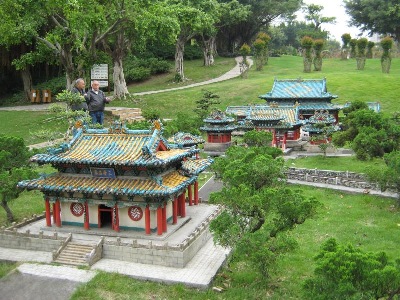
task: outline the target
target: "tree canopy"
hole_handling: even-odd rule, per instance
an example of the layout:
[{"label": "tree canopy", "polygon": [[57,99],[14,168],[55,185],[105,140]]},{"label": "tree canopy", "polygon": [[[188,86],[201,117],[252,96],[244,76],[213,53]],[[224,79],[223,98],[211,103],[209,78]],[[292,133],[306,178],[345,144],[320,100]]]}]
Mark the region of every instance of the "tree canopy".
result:
[{"label": "tree canopy", "polygon": [[17,183],[22,180],[32,178],[36,176],[36,172],[29,166],[29,158],[31,155],[22,138],[14,137],[12,136],[0,135],[0,198],[0,206],[6,211],[8,223],[14,221],[14,216],[8,205],[8,202],[18,197],[21,192],[17,187]]},{"label": "tree canopy", "polygon": [[369,32],[372,36],[373,33],[384,34],[384,35],[388,34],[394,36],[397,41],[400,41],[400,10],[398,0],[344,0],[346,12],[351,16],[351,25],[358,27],[363,31]]},{"label": "tree canopy", "polygon": [[[219,175],[223,182],[222,191],[211,194],[210,203],[222,205],[224,209],[220,215],[212,221],[210,227],[218,244],[233,248],[236,254],[253,264],[264,276],[268,277],[270,273],[270,267],[278,255],[291,249],[297,244],[286,236],[285,232],[304,222],[308,218],[314,214],[318,202],[314,199],[308,199],[299,191],[290,189],[286,187],[284,160],[279,156],[283,153],[278,149],[270,147],[247,147],[231,146],[226,152],[226,156],[217,158],[213,167],[214,171]],[[255,131],[248,139],[252,145],[260,145]]]}]

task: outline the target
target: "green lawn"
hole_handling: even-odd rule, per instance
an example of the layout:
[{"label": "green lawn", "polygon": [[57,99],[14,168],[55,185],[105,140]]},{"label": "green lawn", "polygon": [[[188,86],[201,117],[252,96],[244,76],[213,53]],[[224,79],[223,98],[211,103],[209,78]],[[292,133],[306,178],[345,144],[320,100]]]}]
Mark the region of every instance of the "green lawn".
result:
[{"label": "green lawn", "polygon": [[376,158],[370,161],[363,161],[357,160],[355,156],[347,157],[338,157],[318,155],[316,156],[301,157],[296,159],[288,159],[285,164],[289,167],[303,168],[312,169],[319,168],[317,169],[340,171],[347,171],[361,173],[366,173],[366,170],[370,167],[377,167],[385,165],[384,160],[380,158]]}]

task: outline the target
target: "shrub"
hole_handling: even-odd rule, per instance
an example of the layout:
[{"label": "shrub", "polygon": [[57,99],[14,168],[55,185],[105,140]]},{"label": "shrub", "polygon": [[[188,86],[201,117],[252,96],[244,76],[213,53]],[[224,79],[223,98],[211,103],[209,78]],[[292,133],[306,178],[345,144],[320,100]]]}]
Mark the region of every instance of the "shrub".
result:
[{"label": "shrub", "polygon": [[143,81],[151,77],[151,74],[150,69],[142,67],[135,67],[133,68],[125,71],[125,78],[127,82],[138,81]]}]

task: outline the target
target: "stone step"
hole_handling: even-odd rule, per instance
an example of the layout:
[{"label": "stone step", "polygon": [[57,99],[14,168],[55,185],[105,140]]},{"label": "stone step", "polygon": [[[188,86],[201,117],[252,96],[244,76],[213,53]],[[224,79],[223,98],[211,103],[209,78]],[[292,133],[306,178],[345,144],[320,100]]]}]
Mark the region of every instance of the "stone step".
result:
[{"label": "stone step", "polygon": [[76,265],[74,266],[84,265],[88,265],[86,261],[86,258],[90,253],[93,249],[93,246],[91,245],[75,243],[70,242],[63,250],[60,254],[55,261],[56,262],[61,264]]}]

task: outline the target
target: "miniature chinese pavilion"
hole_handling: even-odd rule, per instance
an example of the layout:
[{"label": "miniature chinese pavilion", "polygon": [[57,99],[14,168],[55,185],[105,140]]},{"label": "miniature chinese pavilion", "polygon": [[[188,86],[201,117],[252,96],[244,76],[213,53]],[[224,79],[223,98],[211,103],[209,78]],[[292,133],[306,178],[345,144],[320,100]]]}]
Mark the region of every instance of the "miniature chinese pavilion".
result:
[{"label": "miniature chinese pavilion", "polygon": [[[262,130],[270,132],[273,134],[272,147],[281,147],[283,151],[286,149],[288,141],[297,141],[300,137],[300,128],[303,124],[302,120],[298,120],[298,107],[288,106],[276,107],[278,106],[256,105],[252,106],[232,106],[227,108],[227,112],[238,116],[238,129],[243,131],[256,130]],[[246,117],[242,118],[244,114]]]},{"label": "miniature chinese pavilion", "polygon": [[336,125],[336,119],[327,111],[320,110],[322,111],[315,111],[314,115],[307,120],[307,124],[303,127],[303,131],[308,132],[310,139],[310,144],[318,144],[328,142],[326,141],[331,139],[329,138],[330,134],[340,129],[338,125]]},{"label": "miniature chinese pavilion", "polygon": [[236,125],[233,124],[235,120],[234,118],[228,116],[223,112],[219,110],[214,110],[207,118],[203,120],[205,124],[204,126],[200,127],[200,131],[205,131],[207,134],[207,141],[204,146],[204,151],[210,154],[223,153],[231,144],[231,140],[232,132],[236,129]]},{"label": "miniature chinese pavilion", "polygon": [[330,102],[338,96],[329,93],[327,90],[326,78],[322,79],[289,79],[281,80],[275,79],[271,92],[259,96],[259,98],[267,100],[267,104],[275,103],[279,106],[299,106],[299,119],[308,119],[313,116],[315,111],[327,111],[335,117],[336,123],[338,123],[338,116],[339,110],[343,108]]},{"label": "miniature chinese pavilion", "polygon": [[198,136],[188,133],[178,132],[168,139],[168,142],[172,145],[176,145],[176,147],[180,148],[184,148],[196,146],[200,144],[202,144],[206,141],[200,136]]},{"label": "miniature chinese pavilion", "polygon": [[[186,193],[189,206],[198,204],[198,175],[212,163],[212,159],[196,159],[195,157],[199,150],[193,147],[184,149],[170,148],[168,142],[162,137],[162,125],[156,121],[152,130],[128,130],[118,122],[108,129],[92,129],[80,128],[69,144],[64,144],[46,154],[37,154],[30,159],[39,164],[51,164],[59,172],[41,178],[20,182],[18,187],[30,190],[40,190],[44,195],[47,226],[77,225],[85,228],[110,226],[114,231],[127,230],[139,230],[149,234],[156,231],[158,236],[167,231],[168,224],[177,224],[177,217],[186,217]],[[53,207],[53,221],[51,217],[51,203]]]}]

